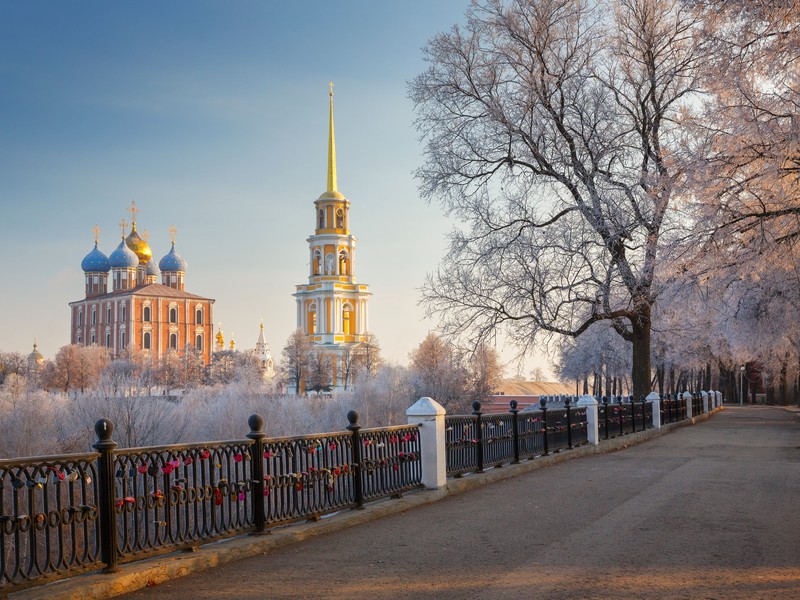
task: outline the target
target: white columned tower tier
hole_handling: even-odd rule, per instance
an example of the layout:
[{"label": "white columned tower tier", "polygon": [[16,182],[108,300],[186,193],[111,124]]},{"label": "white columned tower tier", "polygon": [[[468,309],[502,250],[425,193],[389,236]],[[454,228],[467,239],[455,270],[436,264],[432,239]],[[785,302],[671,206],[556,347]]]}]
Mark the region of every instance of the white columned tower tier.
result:
[{"label": "white columned tower tier", "polygon": [[[367,285],[357,283],[355,258],[357,239],[350,232],[350,202],[337,188],[336,156],[334,126],[333,94],[331,83],[328,145],[327,188],[314,203],[314,234],[307,238],[309,246],[309,263],[308,284],[296,285],[297,328],[304,332],[318,349],[340,356],[346,350],[366,341],[369,324],[368,317],[368,300],[371,295]],[[335,389],[343,386],[339,379],[338,369],[334,368],[332,383]]]}]

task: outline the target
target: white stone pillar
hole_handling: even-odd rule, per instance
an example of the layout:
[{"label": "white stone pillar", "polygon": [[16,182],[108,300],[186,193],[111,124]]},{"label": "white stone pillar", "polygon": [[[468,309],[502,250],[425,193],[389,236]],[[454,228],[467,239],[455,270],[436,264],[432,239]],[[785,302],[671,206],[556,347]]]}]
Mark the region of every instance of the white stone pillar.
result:
[{"label": "white stone pillar", "polygon": [[598,402],[592,395],[583,395],[578,399],[577,406],[586,406],[587,422],[587,434],[589,444],[598,445],[599,443],[599,435]]},{"label": "white stone pillar", "polygon": [[652,418],[653,426],[656,430],[661,428],[660,403],[660,396],[657,392],[653,391],[646,397],[646,401],[647,401],[652,403]]},{"label": "white stone pillar", "polygon": [[702,398],[703,402],[703,412],[707,414],[708,413],[710,412],[709,399],[709,394],[705,391],[701,391]]},{"label": "white stone pillar", "polygon": [[406,411],[407,418],[409,424],[419,425],[422,471],[422,484],[429,489],[436,489],[446,486],[446,480],[445,409],[433,399],[428,397],[422,397]]},{"label": "white stone pillar", "polygon": [[716,391],[715,393],[717,398],[717,402],[716,406],[719,407],[717,408],[722,407],[723,401],[722,395],[720,391]]},{"label": "white stone pillar", "polygon": [[684,401],[686,404],[686,409],[687,419],[693,419],[692,408],[692,395],[689,391],[685,391],[682,396]]}]

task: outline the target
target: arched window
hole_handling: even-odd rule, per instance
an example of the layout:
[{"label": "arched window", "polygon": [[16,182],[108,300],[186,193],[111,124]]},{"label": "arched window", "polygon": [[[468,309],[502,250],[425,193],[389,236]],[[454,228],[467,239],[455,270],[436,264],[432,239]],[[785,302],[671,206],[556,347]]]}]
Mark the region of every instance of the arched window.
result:
[{"label": "arched window", "polygon": [[203,313],[202,308],[197,308],[196,311],[195,318],[195,322],[198,326],[199,325],[203,324]]},{"label": "arched window", "polygon": [[143,309],[143,321],[146,322],[151,322],[152,319],[151,308],[150,306],[145,306]]},{"label": "arched window", "polygon": [[106,347],[111,347],[111,336],[110,332],[107,332],[106,335],[106,341],[105,343]]},{"label": "arched window", "polygon": [[313,275],[320,275],[322,272],[322,253],[317,249],[314,253],[313,264]]},{"label": "arched window", "polygon": [[125,323],[126,319],[126,305],[123,303],[120,308],[120,321]]},{"label": "arched window", "polygon": [[92,307],[91,320],[91,325],[96,325],[96,311],[95,307]]},{"label": "arched window", "polygon": [[169,343],[169,348],[172,349],[177,349],[178,345],[178,338],[177,333],[172,333],[170,334]]},{"label": "arched window", "polygon": [[95,335],[93,332],[91,335],[91,339],[90,344],[93,345],[97,342],[96,341]]},{"label": "arched window", "polygon": [[340,207],[336,213],[336,227],[340,229],[344,227],[344,218],[343,211]]},{"label": "arched window", "polygon": [[107,306],[107,316],[106,323],[111,323],[111,314],[112,316],[111,305]]},{"label": "arched window", "polygon": [[83,326],[83,310],[81,309],[79,309],[78,314],[78,327]]},{"label": "arched window", "polygon": [[348,255],[346,251],[342,250],[339,254],[339,275],[349,275]]},{"label": "arched window", "polygon": [[151,333],[146,331],[143,335],[143,349],[148,350],[152,349],[151,348]]},{"label": "arched window", "polygon": [[197,334],[195,340],[195,348],[198,352],[202,352],[203,350],[203,336],[199,334]]},{"label": "arched window", "polygon": [[169,312],[169,322],[172,323],[177,323],[178,321],[178,312],[177,307],[170,307]]},{"label": "arched window", "polygon": [[120,350],[124,350],[126,347],[126,335],[124,331],[120,333]]},{"label": "arched window", "polygon": [[352,321],[351,317],[352,313],[352,308],[350,305],[346,304],[343,308],[342,316],[343,332],[346,336],[352,334]]},{"label": "arched window", "polygon": [[318,222],[318,228],[320,229],[324,228],[324,222],[325,220],[324,215],[324,211],[323,209],[319,209]]}]

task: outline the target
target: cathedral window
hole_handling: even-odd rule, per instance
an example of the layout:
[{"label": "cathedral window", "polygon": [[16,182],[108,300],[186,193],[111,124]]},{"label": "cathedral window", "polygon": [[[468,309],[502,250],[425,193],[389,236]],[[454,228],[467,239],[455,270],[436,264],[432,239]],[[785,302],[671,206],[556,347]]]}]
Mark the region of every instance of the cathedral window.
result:
[{"label": "cathedral window", "polygon": [[120,350],[125,350],[126,346],[126,335],[124,331],[123,331],[121,332],[120,333]]},{"label": "cathedral window", "polygon": [[352,321],[351,319],[352,309],[350,305],[344,305],[342,316],[343,332],[345,335],[349,335],[353,333],[352,328]]},{"label": "cathedral window", "polygon": [[313,275],[320,275],[322,272],[322,256],[320,251],[316,250],[314,253],[313,266]]},{"label": "cathedral window", "polygon": [[111,335],[108,331],[106,334],[106,341],[105,343],[106,347],[111,347]]},{"label": "cathedral window", "polygon": [[177,307],[170,307],[169,312],[169,322],[172,323],[177,323],[178,321],[178,312]]},{"label": "cathedral window", "polygon": [[79,327],[83,326],[83,313],[82,309],[79,309],[78,314],[78,325]]},{"label": "cathedral window", "polygon": [[143,349],[148,350],[152,349],[151,348],[151,333],[146,331],[143,335]]},{"label": "cathedral window", "polygon": [[337,210],[336,215],[336,226],[340,229],[344,227],[344,220],[343,211],[341,208]]},{"label": "cathedral window", "polygon": [[172,333],[171,335],[170,333],[169,344],[169,348],[177,350],[178,341],[178,337],[176,333]]},{"label": "cathedral window", "polygon": [[96,325],[96,310],[93,306],[91,316],[91,325]]},{"label": "cathedral window", "polygon": [[348,256],[346,251],[342,250],[339,254],[339,271],[340,275],[349,275],[348,262]]},{"label": "cathedral window", "polygon": [[151,322],[152,318],[151,313],[151,307],[146,305],[143,309],[143,321],[146,322]]},{"label": "cathedral window", "polygon": [[96,341],[95,335],[93,332],[91,335],[91,339],[90,344],[93,345],[97,342]]},{"label": "cathedral window", "polygon": [[325,218],[324,211],[323,209],[319,209],[319,213],[318,220],[319,218],[318,226],[319,230],[324,228]]},{"label": "cathedral window", "polygon": [[107,306],[107,316],[106,323],[110,323],[111,321],[111,307],[109,306]]},{"label": "cathedral window", "polygon": [[196,311],[195,317],[195,321],[196,325],[202,325],[203,323],[203,313],[202,308],[197,308]]},{"label": "cathedral window", "polygon": [[203,350],[203,336],[198,334],[195,339],[195,348],[198,352],[202,352]]},{"label": "cathedral window", "polygon": [[317,330],[317,321],[316,306],[312,305],[309,310],[308,319],[308,334],[315,334]]},{"label": "cathedral window", "polygon": [[121,306],[120,319],[121,323],[126,321],[126,306],[127,305],[123,304]]}]

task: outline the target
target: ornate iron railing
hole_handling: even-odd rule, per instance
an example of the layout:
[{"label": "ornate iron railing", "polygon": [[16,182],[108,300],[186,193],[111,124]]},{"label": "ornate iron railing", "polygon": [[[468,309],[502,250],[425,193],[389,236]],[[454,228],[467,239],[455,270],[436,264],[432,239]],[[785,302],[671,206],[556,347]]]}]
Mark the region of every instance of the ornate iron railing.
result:
[{"label": "ornate iron railing", "polygon": [[185,548],[247,532],[261,532],[268,526],[315,517],[346,508],[357,508],[369,500],[398,495],[421,486],[421,453],[418,424],[360,430],[356,411],[349,412],[347,431],[303,436],[268,439],[262,431],[263,421],[258,415],[251,416],[249,439],[117,450],[112,438],[113,424],[104,418],[96,423],[97,453],[0,460],[0,595],[62,577]]},{"label": "ornate iron railing", "polygon": [[536,457],[587,443],[588,436],[586,407],[572,407],[569,397],[564,408],[547,408],[547,400],[543,399],[538,410],[517,411],[517,401],[511,401],[510,413],[486,415],[480,412],[481,402],[474,402],[472,415],[445,416],[445,442],[447,461],[447,474],[458,477],[468,472],[481,472],[485,469]]},{"label": "ornate iron railing", "polygon": [[0,460],[0,593],[6,588],[20,589],[36,583],[40,579],[59,576],[68,572],[77,573],[101,566],[97,502],[98,492],[97,453]]}]

